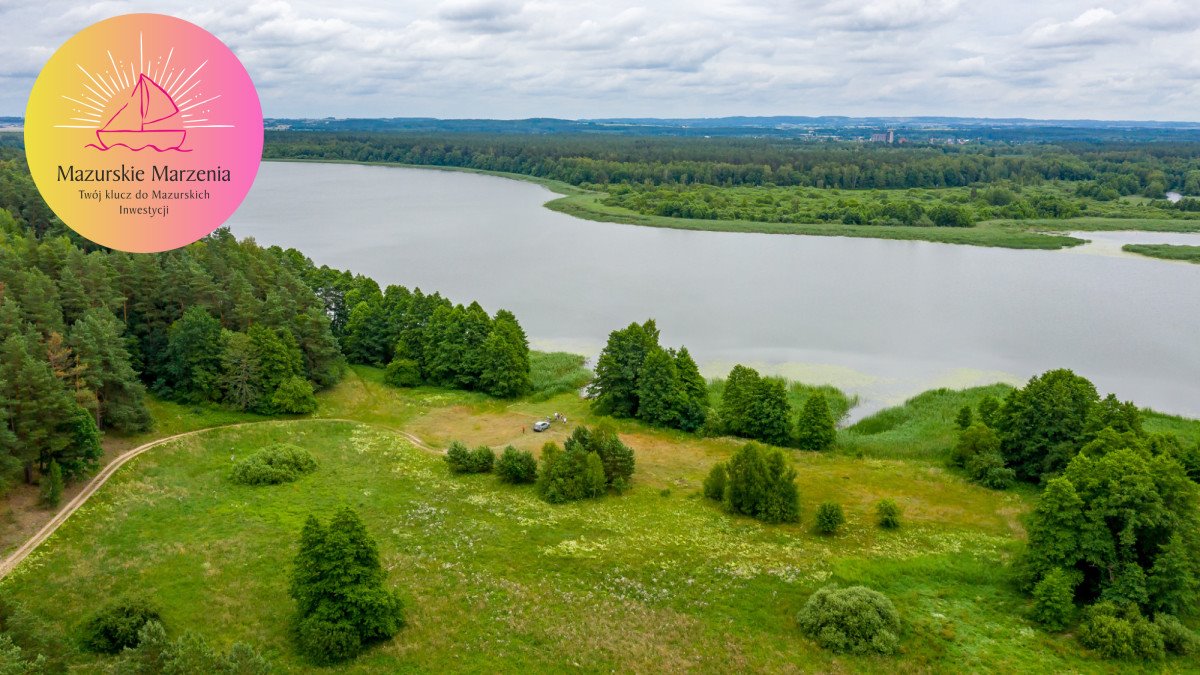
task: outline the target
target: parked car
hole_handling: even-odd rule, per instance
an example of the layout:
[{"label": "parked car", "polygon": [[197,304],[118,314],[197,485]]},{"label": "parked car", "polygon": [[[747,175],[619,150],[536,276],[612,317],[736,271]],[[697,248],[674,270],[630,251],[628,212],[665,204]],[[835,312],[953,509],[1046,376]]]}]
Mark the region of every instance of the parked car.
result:
[{"label": "parked car", "polygon": [[542,432],[550,428],[551,425],[549,421],[542,420],[533,424],[532,428],[534,432]]}]

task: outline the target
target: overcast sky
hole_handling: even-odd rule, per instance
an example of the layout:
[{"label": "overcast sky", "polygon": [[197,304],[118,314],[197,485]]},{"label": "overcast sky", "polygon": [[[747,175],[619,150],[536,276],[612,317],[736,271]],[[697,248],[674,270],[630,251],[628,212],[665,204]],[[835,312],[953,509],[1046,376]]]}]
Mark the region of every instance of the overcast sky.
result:
[{"label": "overcast sky", "polygon": [[113,15],[143,11],[171,13],[200,25],[227,43],[240,56],[258,87],[267,117],[560,117],[778,115],[936,115],[1057,118],[1200,120],[1200,0],[737,0],[558,1],[536,0],[264,0],[256,2],[0,0],[0,115],[22,115],[34,77],[53,51],[78,29]]}]

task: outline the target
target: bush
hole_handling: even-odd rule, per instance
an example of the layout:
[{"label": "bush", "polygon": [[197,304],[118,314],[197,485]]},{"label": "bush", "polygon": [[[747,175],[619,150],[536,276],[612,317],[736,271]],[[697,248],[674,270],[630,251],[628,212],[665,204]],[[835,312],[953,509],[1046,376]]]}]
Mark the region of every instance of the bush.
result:
[{"label": "bush", "polygon": [[502,482],[513,484],[533,483],[536,479],[537,473],[537,464],[532,452],[518,450],[512,446],[508,446],[504,450],[496,463],[495,470]]},{"label": "bush", "polygon": [[229,652],[223,654],[213,649],[202,637],[189,632],[173,640],[169,639],[161,623],[157,621],[148,621],[139,632],[139,642],[136,648],[123,650],[118,659],[111,664],[108,672],[123,675],[134,675],[166,673],[182,675],[196,673],[234,675],[264,675],[270,671],[270,666],[258,652],[244,643],[234,643]]},{"label": "bush", "polygon": [[[554,504],[602,496],[608,486],[603,462],[597,453],[584,450],[581,444],[572,444],[565,450],[551,442],[544,446],[542,452],[542,463],[538,473],[537,484],[538,494],[546,501]],[[624,478],[618,477],[617,482],[623,490],[627,485]]]},{"label": "bush", "polygon": [[611,485],[621,479],[626,486],[630,480],[635,467],[635,457],[632,449],[622,443],[612,425],[604,422],[591,429],[584,426],[576,427],[564,444],[564,449],[568,451],[577,450],[598,455],[604,467],[606,484]]},{"label": "bush", "polygon": [[396,358],[387,365],[384,375],[384,382],[394,387],[415,387],[423,384],[418,363],[412,359]]},{"label": "bush", "polygon": [[749,443],[734,454],[727,463],[725,469],[727,475],[723,503],[728,511],[753,517],[766,523],[798,522],[800,517],[798,490],[794,482],[796,474],[782,451],[776,448],[764,448],[754,443]]},{"label": "bush", "polygon": [[1056,568],[1047,574],[1033,589],[1034,607],[1030,618],[1051,630],[1060,631],[1066,628],[1073,620],[1075,612],[1074,591],[1079,580],[1077,574],[1068,573],[1060,568]]},{"label": "bush", "polygon": [[286,414],[310,414],[316,411],[318,405],[311,383],[303,377],[293,376],[280,383],[272,397],[271,404],[276,411]]},{"label": "bush", "polygon": [[46,473],[42,478],[41,483],[41,493],[40,497],[42,506],[53,509],[60,505],[64,488],[64,484],[62,472],[60,465],[52,459]]},{"label": "bush", "polygon": [[816,512],[816,528],[819,533],[824,534],[834,534],[845,521],[844,514],[842,508],[839,504],[831,502],[821,503]]},{"label": "bush", "polygon": [[1155,616],[1154,624],[1159,630],[1163,638],[1164,647],[1168,652],[1185,656],[1194,654],[1200,651],[1200,638],[1180,622],[1175,616],[1164,613],[1160,613]]},{"label": "bush", "polygon": [[882,499],[877,503],[876,508],[877,522],[879,526],[888,529],[895,529],[900,527],[901,522],[900,518],[902,513],[900,508],[892,499]]},{"label": "bush", "polygon": [[235,464],[231,476],[232,481],[240,484],[255,486],[279,484],[295,481],[302,476],[316,470],[317,462],[308,451],[291,444],[279,443],[262,449]]},{"label": "bush", "polygon": [[1165,654],[1164,637],[1158,626],[1142,616],[1134,604],[1119,610],[1115,604],[1104,601],[1089,607],[1079,633],[1081,643],[1108,659],[1131,659],[1154,660],[1163,658]]},{"label": "bush", "polygon": [[977,454],[966,463],[966,469],[971,480],[987,488],[998,490],[1010,489],[1016,478],[1014,470],[1005,466],[1002,456],[998,453]]},{"label": "bush", "polygon": [[899,616],[892,602],[882,594],[861,585],[843,589],[829,587],[816,591],[808,600],[797,618],[802,631],[823,647],[836,652],[848,652],[858,654],[893,654],[898,646],[900,625]]},{"label": "bush", "polygon": [[468,449],[462,442],[454,441],[448,448],[445,459],[452,473],[487,473],[492,471],[495,460],[495,453],[489,446],[482,445],[474,449]]},{"label": "bush", "polygon": [[718,501],[723,500],[727,478],[727,474],[724,464],[718,463],[712,467],[708,475],[703,482],[703,493],[706,498]]},{"label": "bush", "polygon": [[145,598],[136,597],[119,601],[99,611],[84,624],[82,632],[82,645],[86,651],[110,654],[116,654],[127,648],[136,648],[140,642],[139,633],[148,622],[161,622],[160,611]]}]

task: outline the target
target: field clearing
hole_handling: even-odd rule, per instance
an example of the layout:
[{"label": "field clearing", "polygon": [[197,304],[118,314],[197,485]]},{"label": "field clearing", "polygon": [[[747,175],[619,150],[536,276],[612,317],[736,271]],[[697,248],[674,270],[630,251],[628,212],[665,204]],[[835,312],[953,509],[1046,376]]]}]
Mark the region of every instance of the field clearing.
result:
[{"label": "field clearing", "polygon": [[[351,416],[371,423],[289,420],[211,432],[165,445],[132,461],[0,587],[7,601],[23,609],[9,629],[55,655],[57,665],[94,669],[103,659],[79,652],[73,636],[90,611],[114,596],[145,591],[159,600],[170,631],[195,630],[219,646],[245,641],[262,650],[282,672],[310,672],[290,648],[286,575],[302,521],[310,512],[325,516],[344,503],[356,507],[379,542],[387,573],[406,601],[409,626],[344,669],[359,673],[454,670],[599,671],[914,672],[1113,671],[1081,653],[1072,637],[1047,635],[1023,618],[1027,602],[1010,582],[1006,565],[1022,547],[1020,517],[1033,504],[1031,491],[996,492],[973,486],[935,461],[873,457],[883,440],[859,453],[794,453],[803,514],[798,525],[772,526],[729,516],[697,494],[706,471],[740,445],[734,439],[700,439],[621,421],[617,429],[639,458],[631,492],[559,507],[544,504],[530,487],[503,486],[491,475],[452,477],[438,455],[417,448],[391,430],[402,428],[437,446],[449,438],[496,445],[562,436],[568,428],[522,436],[512,424],[548,409],[590,424],[584,402],[574,395],[505,404],[461,392],[392,389],[379,384],[379,370],[356,367],[343,383],[321,397],[321,418]],[[892,597],[903,616],[902,654],[896,659],[839,656],[820,650],[796,630],[794,616],[810,592],[830,583],[871,585]],[[320,463],[318,471],[292,484],[255,489],[229,482],[230,460],[280,440],[310,449]],[[839,501],[848,515],[844,533],[828,538],[811,531],[817,503]],[[905,526],[893,533],[873,526],[872,505],[881,497],[894,497],[904,508]],[[945,394],[925,411],[952,407],[955,397]]]}]

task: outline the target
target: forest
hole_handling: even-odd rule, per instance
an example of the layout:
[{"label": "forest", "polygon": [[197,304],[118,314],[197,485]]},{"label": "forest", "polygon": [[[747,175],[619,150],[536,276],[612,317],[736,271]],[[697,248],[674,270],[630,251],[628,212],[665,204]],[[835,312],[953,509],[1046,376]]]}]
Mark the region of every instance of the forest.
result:
[{"label": "forest", "polygon": [[186,248],[155,255],[130,254],[98,248],[63,227],[41,201],[19,151],[0,148],[0,269],[0,421],[0,478],[6,486],[19,470],[27,483],[42,475],[48,496],[98,467],[101,432],[110,429],[122,435],[147,431],[153,423],[144,403],[147,394],[188,404],[215,403],[261,414],[304,414],[316,409],[315,393],[339,382],[347,363],[389,366],[389,377],[405,387],[425,383],[512,397],[531,387],[528,341],[515,316],[503,310],[490,317],[478,304],[457,305],[437,294],[393,286],[382,290],[372,279],[314,264],[295,249],[265,248],[221,230]]}]

